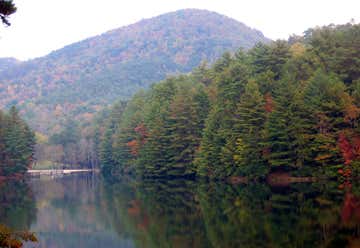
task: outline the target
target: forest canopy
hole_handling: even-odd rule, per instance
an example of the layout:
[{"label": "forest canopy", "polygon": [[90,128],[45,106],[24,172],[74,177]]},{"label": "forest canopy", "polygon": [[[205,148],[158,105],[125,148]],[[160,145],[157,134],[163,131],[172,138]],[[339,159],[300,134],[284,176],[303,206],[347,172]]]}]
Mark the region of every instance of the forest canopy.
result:
[{"label": "forest canopy", "polygon": [[235,176],[245,176],[255,178],[263,178],[273,172],[282,172],[304,176],[332,177],[346,179],[359,173],[360,165],[360,59],[360,24],[346,24],[337,26],[333,25],[306,30],[303,36],[293,36],[287,41],[279,40],[269,44],[258,43],[255,47],[247,51],[240,50],[234,54],[226,53],[210,67],[204,64],[196,69],[191,74],[170,78],[153,86],[150,90],[136,94],[125,107],[116,105],[97,131],[97,146],[102,168],[105,174],[116,175],[124,173],[133,173],[142,177],[189,177],[198,176],[219,179]]}]

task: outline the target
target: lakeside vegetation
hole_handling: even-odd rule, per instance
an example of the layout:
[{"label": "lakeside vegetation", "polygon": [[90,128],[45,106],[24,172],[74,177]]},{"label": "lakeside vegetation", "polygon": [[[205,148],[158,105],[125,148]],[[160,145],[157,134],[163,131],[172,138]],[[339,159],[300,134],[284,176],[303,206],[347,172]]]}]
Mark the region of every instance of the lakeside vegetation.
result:
[{"label": "lakeside vegetation", "polygon": [[4,177],[20,176],[24,174],[31,165],[33,161],[35,142],[35,137],[33,132],[25,122],[19,117],[19,113],[15,107],[12,107],[7,114],[0,110],[0,177]]},{"label": "lakeside vegetation", "polygon": [[333,25],[306,30],[303,36],[291,36],[288,41],[276,41],[268,45],[260,43],[248,51],[239,50],[236,54],[226,53],[210,67],[204,64],[188,75],[173,77],[152,86],[150,90],[138,92],[126,105],[120,104],[114,106],[105,122],[103,119],[97,133],[97,146],[103,173],[117,177],[125,173],[132,173],[144,178],[149,177],[191,177],[198,176],[217,179],[239,176],[261,179],[273,172],[283,172],[298,176],[310,176],[336,178],[346,181],[352,177],[359,175],[360,163],[360,60],[360,24],[349,24],[343,25]]},{"label": "lakeside vegetation", "polygon": [[[360,247],[360,67],[360,24],[331,25],[307,30],[303,36],[291,36],[288,41],[279,40],[270,43],[261,33],[233,20],[207,11],[185,10],[142,21],[137,24],[68,46],[45,57],[25,62],[0,58],[0,106],[20,105],[20,113],[15,106],[0,114],[0,247],[19,248],[25,246],[54,247],[207,247]],[[52,175],[24,176],[29,168],[88,167],[94,169],[99,166],[106,177],[98,176],[95,171],[71,176]],[[204,58],[210,58],[210,64],[204,62],[191,73],[171,77],[135,94],[128,102],[123,98],[172,72],[186,73]],[[0,21],[9,26],[8,17],[17,10],[11,0],[0,0]],[[248,49],[256,39],[262,41],[249,50],[231,51],[239,41]],[[230,47],[231,53],[226,53],[214,63],[212,59],[222,52],[224,47]],[[116,97],[121,99],[110,108],[106,108]],[[28,117],[29,125],[20,116]]]},{"label": "lakeside vegetation", "polygon": [[92,167],[99,166],[93,139],[94,129],[92,124],[102,110],[112,106],[116,100],[127,101],[140,89],[147,89],[154,83],[164,79],[169,75],[188,73],[204,60],[214,62],[225,51],[234,51],[239,47],[250,48],[258,42],[271,42],[261,32],[233,19],[211,11],[195,9],[183,9],[140,21],[128,26],[119,28],[69,45],[40,58],[22,61],[11,58],[0,58],[0,108],[6,109],[13,105],[18,107],[22,116],[36,132],[37,142],[35,157],[40,165],[50,160],[59,166],[63,164],[82,167]]}]

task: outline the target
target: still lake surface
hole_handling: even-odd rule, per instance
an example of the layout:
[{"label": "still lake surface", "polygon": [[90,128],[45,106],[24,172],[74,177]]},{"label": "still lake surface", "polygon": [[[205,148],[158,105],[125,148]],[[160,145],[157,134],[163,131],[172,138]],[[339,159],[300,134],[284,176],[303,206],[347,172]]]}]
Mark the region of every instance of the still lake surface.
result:
[{"label": "still lake surface", "polygon": [[63,248],[76,247],[142,247],[185,247],[202,247],[206,248],[229,247],[360,247],[360,189],[356,184],[343,190],[336,182],[316,183],[302,183],[287,185],[269,185],[257,183],[249,184],[229,185],[225,183],[203,183],[183,180],[161,181],[124,181],[111,184],[106,183],[98,174],[77,174],[54,179],[48,177],[32,178],[25,182],[7,182],[0,186],[0,222],[17,230],[29,230],[36,233],[39,243],[28,243],[25,247]]}]

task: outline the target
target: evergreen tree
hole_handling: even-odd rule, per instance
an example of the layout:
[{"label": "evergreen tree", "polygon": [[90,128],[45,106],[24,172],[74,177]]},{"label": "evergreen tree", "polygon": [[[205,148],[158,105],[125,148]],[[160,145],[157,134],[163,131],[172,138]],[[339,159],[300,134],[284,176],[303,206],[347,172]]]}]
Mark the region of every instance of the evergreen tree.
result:
[{"label": "evergreen tree", "polygon": [[291,144],[293,140],[289,131],[289,129],[292,124],[290,108],[289,107],[293,101],[293,97],[294,91],[289,89],[289,85],[285,82],[281,82],[279,86],[275,91],[275,105],[274,109],[270,114],[268,120],[266,124],[266,148],[269,149],[268,161],[271,167],[275,168],[278,167],[291,167],[295,165],[294,158],[294,152],[291,148]]},{"label": "evergreen tree", "polygon": [[103,133],[103,147],[104,159],[108,164],[113,163],[118,172],[123,173],[135,170],[141,177],[184,177],[195,174],[212,179],[225,179],[231,176],[244,176],[263,178],[273,171],[290,172],[295,175],[338,176],[350,175],[360,165],[360,91],[358,57],[359,25],[348,25],[331,26],[310,30],[302,37],[293,37],[287,41],[278,41],[268,44],[258,44],[247,52],[240,50],[234,55],[226,53],[212,66],[202,65],[190,75],[170,78],[154,86],[141,96],[137,95],[131,100],[116,128],[106,127]]},{"label": "evergreen tree", "polygon": [[316,131],[313,137],[313,141],[309,144],[315,156],[314,160],[318,162],[323,167],[324,173],[327,172],[334,171],[342,162],[338,145],[337,144],[340,130],[341,130],[347,127],[344,116],[346,102],[345,101],[347,93],[346,92],[346,86],[333,75],[328,75],[321,71],[317,71],[313,78],[309,82],[304,91],[304,100],[307,108],[313,113],[312,115],[314,119]]},{"label": "evergreen tree", "polygon": [[[112,141],[112,156],[114,164],[113,173],[122,173],[126,172],[135,171],[136,161],[139,151],[138,140],[140,140],[139,134],[135,131],[138,126],[143,126],[144,129],[147,129],[144,125],[144,115],[143,111],[145,104],[145,100],[148,96],[143,92],[138,92],[129,102],[123,112],[121,120],[117,125],[114,131]],[[137,145],[136,147],[132,147],[131,144]]]},{"label": "evergreen tree", "polygon": [[192,164],[195,156],[195,153],[200,143],[201,135],[204,124],[205,118],[207,115],[209,104],[205,93],[200,89],[184,87],[178,91],[173,100],[170,106],[170,111],[169,115],[170,121],[171,145],[167,148],[173,151],[174,156],[171,157],[169,162],[173,168],[170,174],[175,175],[179,175],[181,176],[194,174],[195,170]]},{"label": "evergreen tree", "polygon": [[234,145],[236,153],[233,155],[235,164],[239,167],[239,172],[246,175],[259,176],[266,174],[267,170],[267,166],[265,165],[263,157],[264,149],[264,128],[266,117],[266,113],[264,96],[260,92],[257,83],[253,81],[249,81],[245,87],[245,91],[241,98],[241,100],[237,107],[235,125],[234,125],[237,135],[236,142]]},{"label": "evergreen tree", "polygon": [[19,113],[15,107],[11,107],[8,114],[4,114],[0,111],[0,175],[12,175],[17,173],[24,174],[33,161],[34,155],[35,138],[34,134],[23,120],[19,117]]},{"label": "evergreen tree", "polygon": [[122,115],[124,111],[126,104],[125,102],[119,102],[114,105],[111,110],[109,116],[105,125],[105,131],[101,141],[99,151],[100,167],[105,175],[111,176],[112,172],[112,168],[114,167],[113,148],[113,135],[118,127],[122,120]]}]

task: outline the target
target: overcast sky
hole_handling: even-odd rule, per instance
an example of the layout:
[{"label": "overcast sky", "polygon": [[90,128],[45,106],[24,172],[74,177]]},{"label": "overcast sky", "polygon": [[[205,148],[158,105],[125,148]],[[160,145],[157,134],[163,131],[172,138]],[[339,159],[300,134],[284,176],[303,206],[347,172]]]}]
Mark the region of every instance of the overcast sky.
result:
[{"label": "overcast sky", "polygon": [[337,24],[342,24],[354,19],[357,24],[360,20],[360,0],[242,0],[109,0],[13,0],[19,10],[10,19],[12,26],[6,28],[0,26],[0,57],[14,57],[24,60],[45,55],[68,44],[105,32],[109,30],[133,23],[142,19],[152,17],[167,12],[185,8],[197,8],[211,10],[226,15],[244,23],[250,27],[258,29],[271,39],[286,38],[291,34],[300,34],[309,27],[325,25],[332,23]]}]

